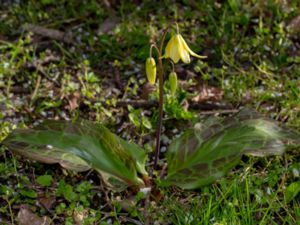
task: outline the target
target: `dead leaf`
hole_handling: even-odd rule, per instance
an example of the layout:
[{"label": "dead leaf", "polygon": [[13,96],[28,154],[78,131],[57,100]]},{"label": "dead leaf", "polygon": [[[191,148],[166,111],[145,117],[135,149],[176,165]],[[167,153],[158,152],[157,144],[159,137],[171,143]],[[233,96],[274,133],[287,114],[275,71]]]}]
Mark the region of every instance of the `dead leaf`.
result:
[{"label": "dead leaf", "polygon": [[213,101],[221,101],[223,98],[224,94],[223,90],[220,89],[216,87],[206,85],[202,85],[197,88],[199,92],[200,93],[191,99],[195,102]]},{"label": "dead leaf", "polygon": [[147,82],[142,88],[142,92],[140,96],[140,98],[144,100],[148,100],[151,93],[155,91],[156,87],[155,86],[150,84]]},{"label": "dead leaf", "polygon": [[76,225],[81,225],[83,224],[83,220],[88,216],[88,211],[89,210],[85,209],[82,211],[76,211],[76,209],[73,213],[73,218],[75,222]]},{"label": "dead leaf", "polygon": [[50,225],[51,221],[51,219],[50,218],[46,216],[40,217],[33,213],[28,205],[21,205],[20,208],[17,219],[19,225]]},{"label": "dead leaf", "polygon": [[69,96],[66,97],[66,98],[68,101],[68,105],[65,107],[68,109],[71,111],[72,111],[77,108],[79,107],[78,100],[79,100],[81,96],[80,97],[80,93],[81,92],[77,91],[75,92]]},{"label": "dead leaf", "polygon": [[121,197],[117,197],[116,200],[120,205],[122,208],[124,210],[128,212],[130,212],[130,211],[136,204],[135,197],[132,196],[124,199],[121,199]]},{"label": "dead leaf", "polygon": [[297,16],[291,20],[289,24],[288,25],[288,26],[290,33],[295,34],[296,34],[300,32],[300,15]]},{"label": "dead leaf", "polygon": [[100,35],[108,33],[113,30],[120,21],[120,18],[119,18],[115,16],[111,16],[111,17],[105,19],[101,25],[100,26],[98,31],[98,35]]},{"label": "dead leaf", "polygon": [[38,200],[38,201],[40,204],[42,206],[49,211],[52,207],[53,205],[56,201],[55,197],[51,196],[52,197],[48,197],[42,196],[43,197],[39,197]]}]

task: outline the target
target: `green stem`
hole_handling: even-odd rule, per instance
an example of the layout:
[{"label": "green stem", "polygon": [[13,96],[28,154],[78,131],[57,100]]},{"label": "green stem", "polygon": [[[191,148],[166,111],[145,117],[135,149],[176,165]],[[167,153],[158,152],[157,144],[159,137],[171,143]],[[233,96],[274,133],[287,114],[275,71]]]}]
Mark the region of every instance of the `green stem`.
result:
[{"label": "green stem", "polygon": [[164,70],[162,61],[162,57],[163,45],[168,29],[167,27],[164,32],[160,41],[160,43],[158,55],[158,61],[159,89],[159,116],[156,133],[156,147],[155,151],[154,168],[156,168],[160,152],[160,145],[161,133],[163,114],[163,106],[164,102],[163,99],[163,95],[164,75]]},{"label": "green stem", "polygon": [[7,202],[8,206],[10,215],[11,223],[13,225],[14,225],[14,218],[12,210],[11,203],[7,195],[6,197],[5,195],[4,200]]}]

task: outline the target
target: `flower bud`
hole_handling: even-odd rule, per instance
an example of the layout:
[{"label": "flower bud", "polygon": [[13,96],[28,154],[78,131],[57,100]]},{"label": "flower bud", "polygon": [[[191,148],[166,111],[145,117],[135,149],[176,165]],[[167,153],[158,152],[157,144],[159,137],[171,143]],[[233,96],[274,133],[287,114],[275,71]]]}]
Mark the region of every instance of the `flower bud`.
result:
[{"label": "flower bud", "polygon": [[176,92],[177,86],[177,74],[175,72],[171,72],[169,76],[169,79],[170,89],[173,96]]},{"label": "flower bud", "polygon": [[146,72],[147,78],[150,84],[153,85],[155,84],[156,78],[156,63],[153,57],[149,57],[148,59],[147,57],[146,64]]}]

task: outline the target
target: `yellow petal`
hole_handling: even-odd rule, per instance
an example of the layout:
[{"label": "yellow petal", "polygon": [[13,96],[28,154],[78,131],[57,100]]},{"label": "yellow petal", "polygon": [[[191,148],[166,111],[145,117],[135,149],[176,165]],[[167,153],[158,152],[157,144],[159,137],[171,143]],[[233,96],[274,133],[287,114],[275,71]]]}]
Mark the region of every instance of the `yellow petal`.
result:
[{"label": "yellow petal", "polygon": [[176,37],[176,35],[174,35],[174,37],[173,35],[167,44],[166,48],[165,49],[165,55],[164,53],[163,58],[171,58],[175,64],[176,63],[179,61],[180,57],[178,49],[178,45],[179,45],[178,41]]},{"label": "yellow petal", "polygon": [[179,35],[175,35],[177,36],[178,44],[178,49],[181,60],[185,63],[190,63],[190,57],[189,53],[184,46],[183,42],[181,41],[184,40],[179,37],[182,35],[177,34]]},{"label": "yellow petal", "polygon": [[165,54],[161,57],[166,58],[170,58],[171,46],[172,41],[170,40],[172,40],[171,38],[167,44],[166,48],[165,49]]},{"label": "yellow petal", "polygon": [[175,34],[171,39],[170,41],[172,41],[171,43],[170,54],[170,58],[172,59],[174,63],[178,63],[179,59],[180,61],[179,45],[179,41],[176,36]]},{"label": "yellow petal", "polygon": [[178,35],[180,40],[185,50],[188,51],[189,54],[195,57],[202,58],[206,58],[206,56],[201,56],[197,54],[190,49],[187,44],[183,38],[179,33]]}]

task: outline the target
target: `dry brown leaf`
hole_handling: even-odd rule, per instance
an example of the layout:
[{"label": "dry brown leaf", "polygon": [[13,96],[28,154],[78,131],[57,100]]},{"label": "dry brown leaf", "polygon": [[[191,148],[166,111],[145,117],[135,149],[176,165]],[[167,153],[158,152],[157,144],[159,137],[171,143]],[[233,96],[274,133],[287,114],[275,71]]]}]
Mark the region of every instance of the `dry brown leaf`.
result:
[{"label": "dry brown leaf", "polygon": [[294,34],[299,33],[300,31],[300,15],[296,16],[296,17],[292,19],[288,25],[288,27],[291,33]]},{"label": "dry brown leaf", "polygon": [[48,197],[42,196],[43,197],[39,197],[38,200],[38,201],[40,204],[42,206],[49,211],[52,207],[53,205],[56,201],[55,197],[51,196],[52,197]]},{"label": "dry brown leaf", "polygon": [[147,82],[142,88],[142,92],[140,96],[140,98],[144,100],[148,100],[149,99],[149,95],[153,92],[154,92],[156,88],[155,86],[150,84]]},{"label": "dry brown leaf", "polygon": [[191,99],[195,102],[213,101],[221,101],[223,98],[224,94],[223,90],[220,89],[216,87],[204,85],[200,85],[202,86],[198,88],[199,92],[200,93]]},{"label": "dry brown leaf", "polygon": [[73,218],[75,222],[76,225],[81,225],[83,224],[83,220],[88,216],[88,210],[86,209],[82,210],[84,211],[80,211],[80,212],[75,210],[73,213]]},{"label": "dry brown leaf", "polygon": [[33,213],[29,207],[28,205],[21,205],[20,208],[17,219],[19,225],[50,225],[51,221],[51,219],[50,218],[46,216],[40,217]]},{"label": "dry brown leaf", "polygon": [[98,32],[99,35],[103,34],[108,33],[114,29],[120,21],[120,18],[116,17],[117,16],[112,16],[110,17],[105,19],[101,25],[100,26]]},{"label": "dry brown leaf", "polygon": [[68,105],[65,107],[68,109],[71,111],[72,111],[77,108],[79,107],[78,100],[79,100],[81,96],[79,91],[77,91],[75,92],[69,96],[66,97],[66,98],[68,101]]}]

